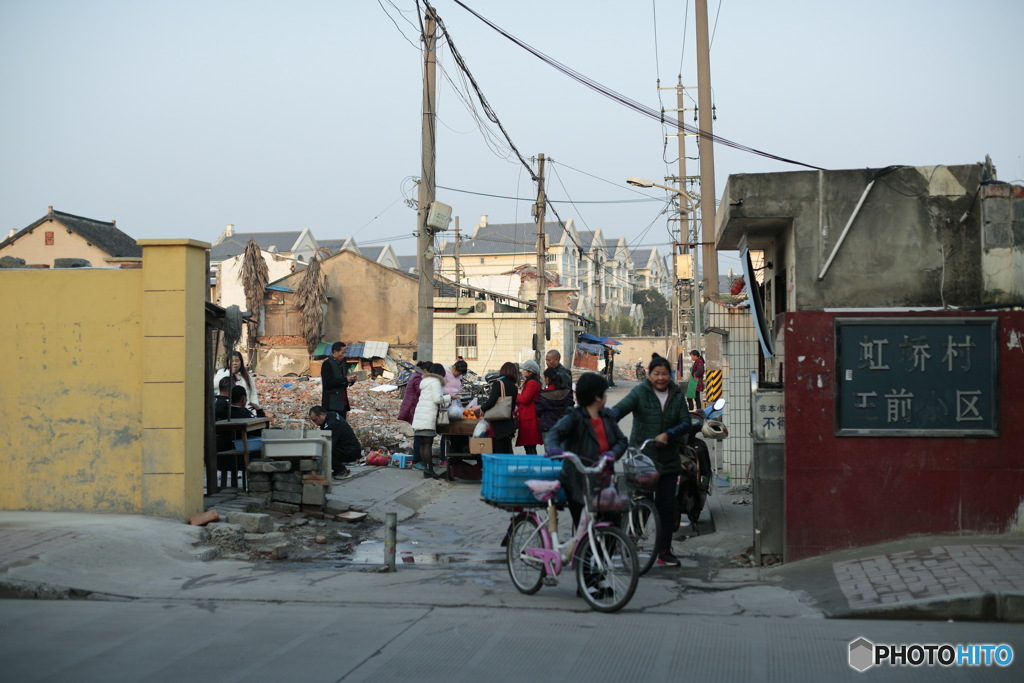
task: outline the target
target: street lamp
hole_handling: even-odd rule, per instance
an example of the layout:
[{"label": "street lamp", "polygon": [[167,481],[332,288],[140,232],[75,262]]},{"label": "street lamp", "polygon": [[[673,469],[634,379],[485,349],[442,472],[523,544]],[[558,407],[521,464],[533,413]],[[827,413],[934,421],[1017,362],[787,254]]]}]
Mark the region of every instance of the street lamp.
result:
[{"label": "street lamp", "polygon": [[[694,341],[697,349],[700,350],[701,336],[700,332],[701,324],[701,305],[700,282],[697,276],[699,268],[699,249],[692,249],[693,267],[692,277],[694,285],[694,296],[693,300],[694,314]],[[686,190],[656,183],[643,178],[633,176],[626,179],[628,185],[644,188],[658,187],[675,193],[684,198],[689,206],[689,213],[691,217],[695,214],[696,205],[694,197]],[[676,251],[674,247],[673,252],[673,268],[675,268]],[[673,286],[673,297],[677,300],[676,289]],[[673,271],[673,281],[677,279],[677,273]],[[687,226],[687,239],[690,239],[689,229]],[[684,209],[683,213],[688,213]]]},{"label": "street lamp", "polygon": [[674,192],[685,198],[690,208],[692,214],[695,210],[695,206],[694,197],[687,191],[669,186],[658,184],[646,179],[634,176],[627,178],[626,183],[629,185],[644,188],[656,187]]}]

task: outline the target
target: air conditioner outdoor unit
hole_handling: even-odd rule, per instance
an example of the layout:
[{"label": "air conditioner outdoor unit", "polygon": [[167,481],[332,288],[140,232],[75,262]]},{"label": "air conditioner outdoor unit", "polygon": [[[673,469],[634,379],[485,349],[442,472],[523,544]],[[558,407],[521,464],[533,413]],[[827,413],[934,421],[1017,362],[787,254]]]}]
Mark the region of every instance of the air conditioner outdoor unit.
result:
[{"label": "air conditioner outdoor unit", "polygon": [[475,305],[475,311],[478,313],[484,313],[488,311],[488,302],[482,301],[478,301]]}]

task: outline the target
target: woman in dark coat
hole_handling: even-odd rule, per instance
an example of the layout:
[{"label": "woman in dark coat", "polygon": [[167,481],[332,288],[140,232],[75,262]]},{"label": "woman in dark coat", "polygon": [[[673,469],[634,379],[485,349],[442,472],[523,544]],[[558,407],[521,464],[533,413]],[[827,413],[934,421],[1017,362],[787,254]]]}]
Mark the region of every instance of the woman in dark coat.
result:
[{"label": "woman in dark coat", "polygon": [[671,363],[665,358],[654,353],[648,368],[648,380],[639,383],[626,397],[610,410],[617,420],[632,412],[633,420],[629,444],[635,447],[649,439],[656,439],[656,443],[648,445],[643,452],[654,461],[660,475],[653,499],[661,520],[661,530],[656,547],[659,565],[680,566],[671,549],[672,535],[679,525],[679,513],[676,501],[677,478],[682,472],[680,456],[681,447],[690,429],[691,422],[683,392],[671,380]]},{"label": "woman in dark coat", "polygon": [[[502,395],[502,385],[504,389],[504,395],[512,398],[511,402],[514,409],[518,393],[519,372],[516,364],[507,361],[500,368],[500,376],[494,379],[490,384],[490,392],[488,397],[480,406],[485,413],[497,404]],[[512,438],[517,430],[514,421],[511,417],[507,419],[487,419],[491,429],[494,453],[507,454],[513,454]]]}]

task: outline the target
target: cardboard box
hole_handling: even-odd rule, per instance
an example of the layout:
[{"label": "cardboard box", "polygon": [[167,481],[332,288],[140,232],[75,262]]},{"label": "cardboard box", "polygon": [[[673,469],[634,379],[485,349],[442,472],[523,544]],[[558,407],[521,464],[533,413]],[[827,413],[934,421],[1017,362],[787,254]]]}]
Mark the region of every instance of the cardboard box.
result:
[{"label": "cardboard box", "polygon": [[489,438],[469,438],[469,452],[472,454],[476,454],[493,453],[493,439]]},{"label": "cardboard box", "polygon": [[309,374],[310,377],[322,377],[322,366],[325,361],[319,360],[310,361]]}]

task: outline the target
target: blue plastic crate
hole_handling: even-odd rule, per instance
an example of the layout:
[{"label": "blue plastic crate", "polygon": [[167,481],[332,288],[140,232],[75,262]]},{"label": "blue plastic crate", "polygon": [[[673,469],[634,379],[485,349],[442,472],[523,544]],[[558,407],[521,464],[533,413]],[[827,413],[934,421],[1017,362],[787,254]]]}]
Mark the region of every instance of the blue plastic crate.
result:
[{"label": "blue plastic crate", "polygon": [[[558,460],[552,460],[540,455],[484,454],[482,458],[483,467],[481,496],[486,502],[504,505],[536,505],[540,504],[525,483],[528,480],[556,480],[563,464]],[[556,504],[566,504],[564,491],[560,490],[555,500]]]}]

